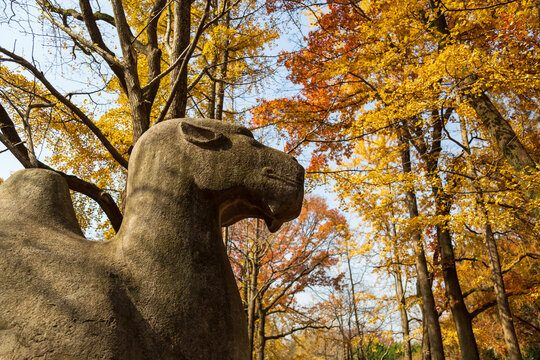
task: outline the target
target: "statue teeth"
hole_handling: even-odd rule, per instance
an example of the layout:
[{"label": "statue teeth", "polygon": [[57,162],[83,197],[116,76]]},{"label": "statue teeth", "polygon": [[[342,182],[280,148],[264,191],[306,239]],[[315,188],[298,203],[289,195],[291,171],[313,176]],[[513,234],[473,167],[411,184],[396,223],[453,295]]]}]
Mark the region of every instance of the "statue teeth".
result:
[{"label": "statue teeth", "polygon": [[278,211],[281,205],[280,202],[274,200],[272,201],[267,201],[267,204],[271,211],[274,216]]}]

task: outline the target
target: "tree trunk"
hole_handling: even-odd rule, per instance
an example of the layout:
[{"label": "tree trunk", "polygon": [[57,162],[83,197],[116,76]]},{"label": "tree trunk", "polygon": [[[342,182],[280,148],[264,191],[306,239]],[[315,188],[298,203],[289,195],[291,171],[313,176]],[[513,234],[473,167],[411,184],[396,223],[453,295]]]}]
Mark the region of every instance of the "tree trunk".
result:
[{"label": "tree trunk", "polygon": [[111,3],[114,15],[115,25],[118,35],[118,39],[122,50],[124,70],[122,74],[126,89],[126,96],[129,98],[131,118],[133,127],[132,138],[132,145],[134,146],[138,140],[149,127],[149,108],[145,102],[146,101],[141,86],[138,71],[138,56],[137,51],[133,47],[131,30],[126,17],[122,2],[119,0],[113,0]]},{"label": "tree trunk", "polygon": [[422,333],[422,360],[431,360],[431,354],[429,338],[427,325],[425,316],[422,313],[422,328],[423,326]]},{"label": "tree trunk", "polygon": [[39,166],[37,158],[35,154],[34,146],[31,128],[29,121],[30,117],[31,109],[31,104],[29,104],[25,116],[21,116],[25,133],[25,138],[26,142],[28,159],[33,167],[37,167]]},{"label": "tree trunk", "polygon": [[[456,84],[461,91],[461,97],[469,100],[478,117],[497,147],[508,161],[516,170],[530,172],[535,170],[536,164],[520,141],[510,125],[497,109],[485,92],[481,88],[476,91],[470,91],[472,86],[475,84],[478,78],[475,74],[470,74],[468,69],[464,68],[463,71],[464,78]],[[437,18],[433,24],[441,36],[441,41],[439,45],[441,51],[444,47],[442,40],[450,35],[450,30],[444,13],[441,12],[440,0],[431,0],[432,5],[432,9],[436,9]]]},{"label": "tree trunk", "polygon": [[[222,120],[223,118],[224,103],[225,93],[225,82],[227,78],[228,65],[229,59],[229,40],[227,39],[224,45],[224,49],[222,59],[222,63],[220,67],[220,80],[217,84],[217,89],[216,108],[215,112],[216,116],[216,119]],[[226,16],[225,23],[225,27],[229,29],[231,17],[231,12],[229,11]],[[228,6],[228,1],[226,1],[226,6]]]},{"label": "tree trunk", "polygon": [[[482,190],[479,185],[474,184],[477,195],[477,200],[482,209],[485,217],[484,234],[484,239],[488,255],[493,284],[501,323],[503,329],[503,333],[508,353],[510,360],[521,360],[522,358],[517,337],[514,326],[511,312],[506,294],[501,268],[498,250],[489,219],[489,214],[484,202]],[[470,145],[468,139],[468,134],[465,123],[461,120],[461,131],[462,141],[467,154],[470,154]],[[477,177],[476,170],[466,156],[466,159],[471,166],[473,175],[476,178]]]},{"label": "tree trunk", "polygon": [[[431,353],[433,360],[444,360],[444,354],[441,331],[436,307],[431,287],[431,283],[421,235],[418,229],[413,232],[413,238],[415,245],[415,258],[418,284],[422,298],[422,308],[428,334]],[[404,139],[399,139],[403,148],[401,151],[401,157],[403,172],[406,174],[412,173],[409,143]],[[419,216],[417,201],[414,190],[406,190],[406,200],[409,213],[409,217],[413,220]]]},{"label": "tree trunk", "polygon": [[[261,232],[261,221],[257,218],[255,221],[255,236],[252,244],[248,246],[247,259],[249,271],[248,272],[247,300],[248,310],[248,334],[250,353],[250,359],[253,359],[255,344],[255,339],[256,320],[259,319],[258,324],[258,331],[259,341],[256,354],[259,354],[260,350],[260,339],[261,331],[265,331],[261,327],[261,323],[264,328],[264,319],[260,319],[263,313],[262,304],[262,294],[259,293],[258,284],[258,277],[260,269],[260,254]],[[248,225],[246,222],[246,228]]]},{"label": "tree trunk", "polygon": [[[454,254],[447,222],[445,222],[437,226],[437,237],[440,248],[444,282],[460,345],[462,358],[466,360],[480,359],[472,327],[472,320],[464,302],[456,271]],[[468,99],[485,127],[507,159],[516,169],[521,170],[534,163],[521,144],[510,126],[501,115],[484,92],[477,93],[469,92],[462,94]],[[439,137],[433,139],[439,143],[434,153],[431,160],[431,167],[428,160],[428,172],[432,175],[432,179],[436,185],[431,187],[436,205],[436,215],[448,216],[450,212],[447,195],[443,191],[437,170],[436,165],[440,151],[440,129],[443,125],[440,120],[436,124],[439,128]],[[441,12],[440,1],[436,0],[431,0],[431,6],[437,15],[436,21],[432,24],[442,37],[439,43],[439,49],[444,48],[444,39],[450,35],[450,30],[444,13]],[[476,82],[476,76],[466,76],[459,86],[462,91]],[[464,69],[464,74],[469,70]]]},{"label": "tree trunk", "polygon": [[[169,60],[171,64],[176,61],[188,47],[190,43],[191,11],[191,0],[174,0],[174,10],[173,21],[174,37],[171,52],[169,55]],[[187,87],[188,77],[187,66],[184,67],[178,66],[171,72],[170,79],[170,88],[172,89],[176,81],[179,81],[179,85],[167,114],[167,118],[176,118],[185,117],[187,104]]]},{"label": "tree trunk", "polygon": [[[219,53],[219,49],[215,44],[208,65],[208,70],[209,90],[207,96],[206,117],[212,119],[216,118],[215,114],[216,104],[216,81],[215,77],[216,73],[216,69],[218,65]],[[211,0],[211,7],[214,18],[217,14],[218,4],[218,0]],[[219,23],[215,23],[210,30],[211,33]]]},{"label": "tree trunk", "polygon": [[439,321],[439,316],[436,307],[434,297],[432,291],[430,277],[421,237],[415,234],[414,236],[416,245],[415,248],[415,259],[417,275],[417,280],[420,286],[420,291],[422,299],[422,309],[425,320],[427,330],[426,330],[429,340],[429,347],[431,356],[433,360],[444,360],[445,358],[441,331]]},{"label": "tree trunk", "polygon": [[351,297],[353,308],[355,323],[356,330],[357,332],[357,336],[361,336],[361,328],[360,323],[358,317],[358,310],[355,297],[355,289],[354,280],[352,276],[352,270],[349,252],[347,251],[346,253],[349,278],[351,289]]},{"label": "tree trunk", "polygon": [[215,113],[216,105],[216,82],[211,79],[210,80],[210,88],[208,96],[208,101],[207,106],[206,117],[211,119],[215,119],[216,117]]},{"label": "tree trunk", "polygon": [[212,119],[216,118],[215,112],[216,108],[216,89],[217,85],[215,79],[216,69],[218,61],[218,55],[216,50],[214,48],[214,54],[212,54],[211,63],[207,65],[210,67],[208,71],[210,75],[208,76],[209,80],[209,91],[207,95],[206,117]]},{"label": "tree trunk", "polygon": [[[393,248],[395,264],[390,272],[394,275],[395,283],[396,301],[399,309],[403,339],[404,360],[412,360],[411,344],[408,315],[407,310],[406,297],[403,286],[402,271],[402,266],[397,247]],[[396,226],[392,223],[391,232],[393,238],[397,239],[398,234],[397,233]]]},{"label": "tree trunk", "polygon": [[[247,260],[250,262],[249,267],[250,268],[249,275],[249,284],[247,293],[248,317],[248,335],[250,350],[250,360],[253,356],[254,340],[255,324],[256,316],[256,304],[258,300],[257,292],[257,288],[258,268],[257,259],[252,258]],[[253,252],[256,258],[257,252]]]},{"label": "tree trunk", "polygon": [[[457,274],[452,242],[448,220],[443,220],[437,227],[437,240],[441,255],[441,264],[447,299],[448,299],[460,345],[462,360],[478,360],[479,356],[470,315],[465,305]],[[428,179],[431,183],[432,194],[435,205],[435,216],[444,219],[450,215],[451,197],[444,191],[438,167],[441,150],[442,134],[445,122],[452,112],[432,110],[433,121],[432,140],[429,150],[423,138],[419,139],[418,150],[426,166]]]},{"label": "tree trunk", "polygon": [[[133,128],[132,142],[132,146],[134,146],[138,140],[144,133],[149,127],[149,115],[147,111],[147,107],[145,104],[143,95],[141,90],[134,87],[128,94],[128,98],[130,103],[131,112]],[[128,86],[130,86],[130,82],[128,80]]]},{"label": "tree trunk", "polygon": [[[479,355],[475,338],[472,326],[472,320],[465,304],[457,273],[451,235],[448,221],[443,221],[436,226],[437,230],[437,240],[440,251],[442,272],[445,286],[446,296],[448,300],[460,346],[462,360],[475,360],[479,359]],[[432,150],[427,161],[427,167],[428,175],[432,183],[432,194],[435,204],[435,215],[439,217],[444,218],[450,215],[451,200],[447,193],[442,189],[442,182],[438,169],[438,164],[441,134],[443,124],[440,118],[435,125],[433,145]]]},{"label": "tree trunk", "polygon": [[511,166],[518,171],[523,171],[530,173],[536,169],[536,163],[529,154],[508,122],[500,113],[485,92],[481,90],[477,93],[462,90],[469,89],[477,80],[476,75],[469,75],[459,84],[463,94],[462,96],[468,100],[499,151],[500,151]]},{"label": "tree trunk", "polygon": [[257,304],[257,311],[259,320],[258,323],[258,340],[257,353],[256,360],[264,360],[265,354],[266,337],[265,336],[265,324],[266,316],[262,309],[262,305],[260,297],[258,297]]},{"label": "tree trunk", "polygon": [[[437,226],[437,237],[440,248],[442,269],[446,292],[457,333],[461,351],[461,356],[463,360],[474,360],[479,359],[479,355],[475,338],[472,326],[472,320],[464,302],[462,293],[457,274],[453,249],[451,238],[447,222]],[[445,212],[436,212],[436,215],[449,215]],[[435,195],[437,201],[440,197]]]},{"label": "tree trunk", "polygon": [[510,360],[522,360],[520,349],[512,318],[512,316],[505,290],[505,287],[502,275],[499,256],[495,240],[491,226],[486,217],[486,222],[484,230],[484,238],[488,254],[492,276],[499,314],[503,330],[504,337]]},{"label": "tree trunk", "polygon": [[[395,282],[396,298],[398,305],[400,313],[401,324],[403,336],[404,352],[404,360],[411,360],[412,356],[410,339],[409,322],[406,307],[405,295],[402,282],[401,269],[395,269]],[[397,264],[396,267],[400,267]]]}]

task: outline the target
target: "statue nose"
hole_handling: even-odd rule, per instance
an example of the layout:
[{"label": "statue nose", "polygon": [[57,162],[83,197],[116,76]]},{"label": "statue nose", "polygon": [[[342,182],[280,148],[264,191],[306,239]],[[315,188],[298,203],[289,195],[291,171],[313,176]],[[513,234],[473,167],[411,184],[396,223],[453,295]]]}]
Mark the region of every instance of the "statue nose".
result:
[{"label": "statue nose", "polygon": [[285,174],[278,173],[271,167],[267,166],[263,167],[261,171],[264,176],[274,179],[280,180],[291,185],[303,185],[304,181],[304,175],[305,171],[303,167],[296,162],[298,172],[293,170],[293,173],[288,172],[284,175]]},{"label": "statue nose", "polygon": [[266,176],[274,174],[275,171],[274,170],[272,167],[263,167],[262,171],[263,175],[267,175]]}]

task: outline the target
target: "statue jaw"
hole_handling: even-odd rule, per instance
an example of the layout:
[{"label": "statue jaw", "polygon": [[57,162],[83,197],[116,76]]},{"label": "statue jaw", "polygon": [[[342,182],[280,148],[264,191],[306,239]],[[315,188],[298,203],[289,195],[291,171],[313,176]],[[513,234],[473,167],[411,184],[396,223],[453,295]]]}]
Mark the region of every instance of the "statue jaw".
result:
[{"label": "statue jaw", "polygon": [[[257,203],[252,201],[248,203],[241,200],[227,202],[222,205],[220,213],[220,225],[223,227],[231,225],[245,218],[259,218],[264,220],[270,232],[275,232],[279,230],[283,223],[291,220],[291,216],[283,216],[282,214],[290,213],[290,210],[286,209],[276,200],[269,200],[262,199]],[[293,210],[296,214],[292,218],[297,218],[299,211]]]},{"label": "statue jaw", "polygon": [[283,223],[284,222],[277,219],[276,218],[272,219],[264,218],[265,222],[268,228],[271,233],[277,232],[281,227]]},{"label": "statue jaw", "polygon": [[[222,226],[231,225],[240,220],[251,217],[263,219],[271,232],[277,231],[283,223],[296,218],[301,210],[303,195],[304,169],[293,157],[283,152],[266,146],[256,141],[247,129],[217,121],[197,119],[181,119],[168,121],[153,128],[140,139],[132,153],[131,160],[135,163],[145,165],[131,169],[128,181],[128,206],[135,198],[144,200],[148,204],[153,204],[158,194],[167,194],[163,200],[168,204],[173,197],[181,201],[182,195],[190,198],[198,191],[208,202],[208,211],[211,206],[219,215],[218,223]],[[155,146],[159,141],[174,144],[168,147]],[[141,197],[138,193],[149,192]]]},{"label": "statue jaw", "polygon": [[296,218],[300,214],[303,196],[303,185],[295,189],[297,192],[295,197],[296,201],[284,204],[280,199],[283,198],[277,197],[266,199],[262,199],[263,209],[264,209],[262,218],[265,222],[270,232],[274,233],[279,230],[283,223],[287,222]]}]

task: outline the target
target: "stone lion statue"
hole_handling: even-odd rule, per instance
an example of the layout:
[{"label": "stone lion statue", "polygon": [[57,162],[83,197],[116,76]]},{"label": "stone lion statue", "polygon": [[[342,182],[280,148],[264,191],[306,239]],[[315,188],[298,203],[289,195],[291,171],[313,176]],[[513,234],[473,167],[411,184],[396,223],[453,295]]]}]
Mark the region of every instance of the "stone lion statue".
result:
[{"label": "stone lion statue", "polygon": [[263,218],[271,231],[277,231],[282,223],[299,216],[303,195],[304,169],[289,155],[263,145],[244,127],[209,119],[174,119],[155,125],[134,146],[129,165],[125,214],[119,233],[111,241],[90,241],[85,239],[77,222],[67,185],[61,176],[52,171],[40,169],[20,170],[0,185],[0,359],[161,359],[210,360],[249,359],[249,352],[245,314],[221,236],[221,227],[248,217]]}]

